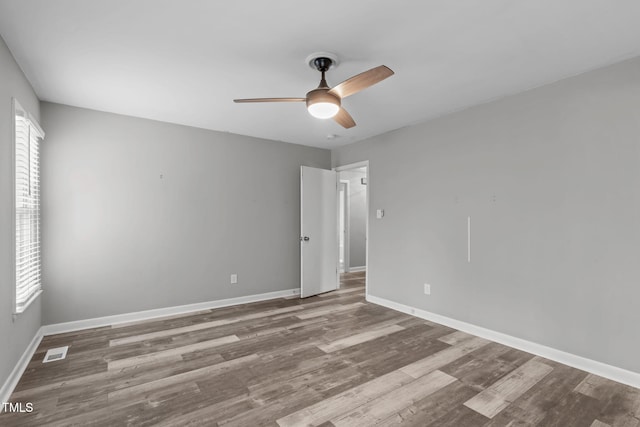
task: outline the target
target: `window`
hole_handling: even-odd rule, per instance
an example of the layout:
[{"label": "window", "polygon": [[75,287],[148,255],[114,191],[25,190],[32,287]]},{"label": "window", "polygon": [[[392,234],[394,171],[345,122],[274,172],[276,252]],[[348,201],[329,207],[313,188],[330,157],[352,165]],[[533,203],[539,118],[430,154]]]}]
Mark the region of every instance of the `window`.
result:
[{"label": "window", "polygon": [[40,202],[39,146],[45,134],[36,121],[22,107],[14,98],[15,138],[15,161],[14,165],[15,177],[15,297],[14,313],[22,313],[28,306],[41,292]]}]

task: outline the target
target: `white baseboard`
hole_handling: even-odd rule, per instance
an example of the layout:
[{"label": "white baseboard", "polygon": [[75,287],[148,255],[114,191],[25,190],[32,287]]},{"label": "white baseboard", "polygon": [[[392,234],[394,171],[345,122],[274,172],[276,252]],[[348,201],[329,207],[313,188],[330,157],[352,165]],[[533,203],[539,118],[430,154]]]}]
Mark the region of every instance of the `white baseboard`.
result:
[{"label": "white baseboard", "polygon": [[349,272],[359,272],[366,271],[366,266],[358,266],[354,267],[349,267]]},{"label": "white baseboard", "polygon": [[287,297],[300,294],[300,288],[286,290],[226,299],[143,311],[83,320],[41,326],[11,373],[0,389],[0,404],[8,401],[19,380],[44,336],[81,330],[91,328],[109,326],[121,323],[141,321],[205,310],[268,300]]},{"label": "white baseboard", "polygon": [[[640,374],[545,346],[488,329],[371,295],[367,295],[366,301],[431,321],[530,353],[634,387],[640,388]],[[108,326],[121,323],[132,322],[205,310],[286,297],[300,294],[300,289],[287,290],[206,302],[144,311],[64,323],[42,326],[35,335],[9,376],[0,389],[0,403],[9,401],[10,396],[44,336],[90,328]]]},{"label": "white baseboard", "polygon": [[300,294],[300,288],[286,290],[225,299],[150,310],[96,318],[62,323],[47,325],[42,327],[44,336],[75,331],[92,328],[108,326],[124,323],[148,320],[156,318],[176,315],[205,310],[262,301],[296,295]]},{"label": "white baseboard", "polygon": [[12,393],[38,347],[43,337],[42,332],[42,328],[40,328],[35,335],[25,350],[7,379],[0,389],[0,405],[4,402],[8,402]]},{"label": "white baseboard", "polygon": [[443,325],[483,338],[546,358],[603,377],[640,389],[640,373],[627,370],[589,359],[529,341],[454,319],[374,296],[367,295],[366,300],[373,303]]}]

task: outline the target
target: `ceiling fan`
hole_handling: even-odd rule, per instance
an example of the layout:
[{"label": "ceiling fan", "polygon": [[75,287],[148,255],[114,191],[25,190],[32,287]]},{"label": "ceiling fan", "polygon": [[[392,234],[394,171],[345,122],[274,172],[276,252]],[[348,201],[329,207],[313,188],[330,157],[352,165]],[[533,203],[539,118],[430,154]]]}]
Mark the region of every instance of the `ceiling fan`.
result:
[{"label": "ceiling fan", "polygon": [[309,61],[321,74],[321,80],[318,87],[308,92],[305,98],[265,98],[233,99],[237,103],[274,102],[306,102],[307,109],[312,116],[322,119],[332,118],[339,124],[347,129],[355,126],[355,122],[351,116],[341,105],[341,99],[361,91],[391,76],[395,73],[389,68],[383,65],[376,67],[352,77],[332,88],[329,87],[325,79],[325,74],[336,60],[325,56],[319,56]]}]

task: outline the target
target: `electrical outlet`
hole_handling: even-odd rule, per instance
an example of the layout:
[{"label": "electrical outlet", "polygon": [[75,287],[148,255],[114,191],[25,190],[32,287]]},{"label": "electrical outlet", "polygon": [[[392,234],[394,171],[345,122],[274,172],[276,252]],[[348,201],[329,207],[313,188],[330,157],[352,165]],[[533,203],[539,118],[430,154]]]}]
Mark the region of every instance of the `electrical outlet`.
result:
[{"label": "electrical outlet", "polygon": [[230,279],[230,283],[233,284],[237,284],[238,282],[238,275],[236,274],[231,274]]},{"label": "electrical outlet", "polygon": [[430,284],[426,284],[425,282],[424,287],[424,294],[429,295],[431,294],[431,288]]}]

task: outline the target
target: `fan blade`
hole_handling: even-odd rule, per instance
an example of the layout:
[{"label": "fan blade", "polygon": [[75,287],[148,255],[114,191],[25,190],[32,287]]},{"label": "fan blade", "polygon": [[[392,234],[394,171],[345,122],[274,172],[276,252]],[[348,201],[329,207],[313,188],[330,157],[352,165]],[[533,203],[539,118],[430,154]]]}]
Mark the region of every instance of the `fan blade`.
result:
[{"label": "fan blade", "polygon": [[345,128],[348,129],[355,126],[356,124],[352,117],[351,116],[344,108],[340,108],[337,114],[333,117],[336,122]]},{"label": "fan blade", "polygon": [[267,102],[305,102],[307,98],[252,98],[250,99],[234,99],[234,103],[246,103]]},{"label": "fan blade", "polygon": [[352,77],[344,81],[333,88],[328,92],[343,98],[352,95],[369,87],[393,75],[394,73],[391,69],[383,65],[381,65]]}]

